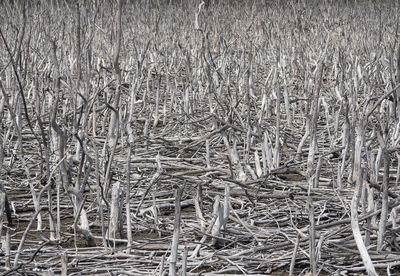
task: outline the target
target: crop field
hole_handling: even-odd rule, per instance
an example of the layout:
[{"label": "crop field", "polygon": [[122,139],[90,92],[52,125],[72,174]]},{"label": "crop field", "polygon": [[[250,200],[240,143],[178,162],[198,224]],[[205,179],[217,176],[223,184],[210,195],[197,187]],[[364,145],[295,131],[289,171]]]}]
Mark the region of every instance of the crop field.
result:
[{"label": "crop field", "polygon": [[400,1],[234,0],[76,0],[16,0],[0,2],[0,275],[357,275],[400,275],[400,65]]}]

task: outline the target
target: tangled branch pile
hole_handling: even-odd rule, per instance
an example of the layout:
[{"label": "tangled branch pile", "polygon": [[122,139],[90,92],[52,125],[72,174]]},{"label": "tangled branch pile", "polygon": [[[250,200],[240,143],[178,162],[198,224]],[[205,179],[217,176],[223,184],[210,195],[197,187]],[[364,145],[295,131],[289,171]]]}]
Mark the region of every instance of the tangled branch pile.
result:
[{"label": "tangled branch pile", "polygon": [[1,1],[0,96],[0,228],[1,232],[0,271],[3,275],[11,274],[60,273],[64,275],[164,275],[185,275],[290,273],[295,275],[310,273],[389,273],[400,266],[399,193],[400,90],[399,3],[362,1],[186,1],[53,1]]}]

